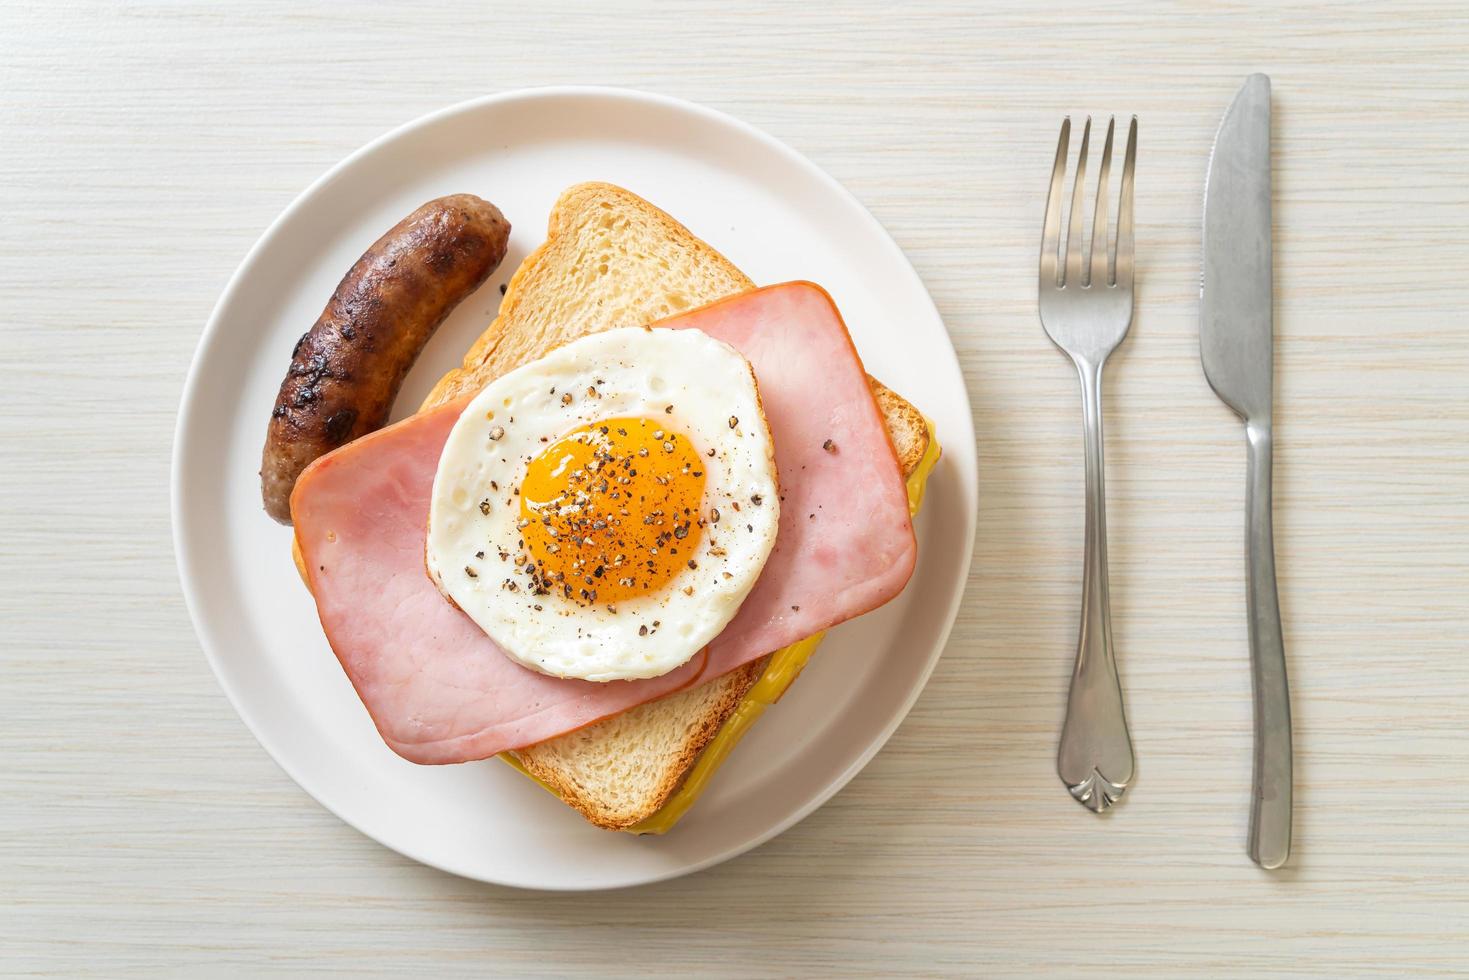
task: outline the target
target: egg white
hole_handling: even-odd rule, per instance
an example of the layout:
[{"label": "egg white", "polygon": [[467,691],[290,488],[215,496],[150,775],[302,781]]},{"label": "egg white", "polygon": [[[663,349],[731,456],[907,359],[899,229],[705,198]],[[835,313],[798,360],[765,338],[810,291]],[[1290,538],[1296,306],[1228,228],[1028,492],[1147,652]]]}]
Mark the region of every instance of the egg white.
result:
[{"label": "egg white", "polygon": [[[753,587],[775,543],[779,519],[779,494],[773,447],[751,365],[735,349],[696,330],[625,328],[586,336],[495,380],[470,402],[451,431],[440,459],[431,496],[426,551],[427,569],[441,591],[521,665],[549,675],[605,682],[659,676],[688,661],[726,626]],[[707,523],[692,556],[698,568],[684,569],[656,593],[617,602],[614,613],[603,605],[581,605],[556,593],[535,596],[513,570],[513,556],[522,553],[518,491],[529,461],[562,436],[583,425],[618,416],[656,419],[692,441],[706,472],[701,515],[720,510],[720,523]]]}]

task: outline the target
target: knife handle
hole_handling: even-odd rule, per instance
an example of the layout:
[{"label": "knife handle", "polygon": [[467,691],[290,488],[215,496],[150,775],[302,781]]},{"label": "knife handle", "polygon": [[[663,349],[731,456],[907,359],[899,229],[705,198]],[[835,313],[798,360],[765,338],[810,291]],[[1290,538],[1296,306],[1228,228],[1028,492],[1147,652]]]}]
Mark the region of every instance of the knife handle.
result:
[{"label": "knife handle", "polygon": [[1246,427],[1248,447],[1247,530],[1248,609],[1254,707],[1254,750],[1251,809],[1248,845],[1250,857],[1264,869],[1277,869],[1288,860],[1291,842],[1293,771],[1290,702],[1276,581],[1272,523],[1272,437],[1269,423],[1251,422]]}]

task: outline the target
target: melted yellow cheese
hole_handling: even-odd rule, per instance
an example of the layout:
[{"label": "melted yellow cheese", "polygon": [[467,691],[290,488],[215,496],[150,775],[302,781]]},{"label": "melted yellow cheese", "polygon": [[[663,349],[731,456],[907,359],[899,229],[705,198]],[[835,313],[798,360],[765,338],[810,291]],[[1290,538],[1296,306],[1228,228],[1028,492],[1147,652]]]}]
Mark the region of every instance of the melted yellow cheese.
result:
[{"label": "melted yellow cheese", "polygon": [[[701,795],[714,774],[739,742],[769,706],[777,702],[803,670],[823,638],[825,633],[819,633],[776,651],[762,674],[701,753],[682,784],[657,812],[624,830],[637,834],[663,834],[673,827]],[[925,418],[928,434],[928,447],[917,466],[906,482],[910,514],[916,514],[921,506],[927,481],[941,454],[932,423]],[[506,752],[499,757],[533,779],[512,753]]]},{"label": "melted yellow cheese", "polygon": [[682,784],[657,812],[625,830],[637,834],[662,834],[671,829],[700,796],[714,774],[734,748],[769,706],[779,700],[805,666],[825,635],[819,633],[782,649],[773,655],[766,669],[700,754]]},{"label": "melted yellow cheese", "polygon": [[933,423],[925,417],[924,421],[928,435],[928,444],[924,453],[914,471],[908,478],[906,484],[910,515],[916,515],[921,507],[929,477],[941,454],[941,449],[937,439]]}]

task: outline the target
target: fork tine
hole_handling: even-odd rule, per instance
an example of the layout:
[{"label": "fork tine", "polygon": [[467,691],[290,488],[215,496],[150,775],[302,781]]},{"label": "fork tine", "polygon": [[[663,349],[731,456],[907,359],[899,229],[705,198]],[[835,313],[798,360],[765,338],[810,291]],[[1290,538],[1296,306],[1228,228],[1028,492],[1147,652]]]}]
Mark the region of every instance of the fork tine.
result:
[{"label": "fork tine", "polygon": [[1059,286],[1058,272],[1061,222],[1061,199],[1067,161],[1070,126],[1069,116],[1062,121],[1051,181],[1044,223],[1040,262],[1040,277],[1043,285]]},{"label": "fork tine", "polygon": [[1134,256],[1134,179],[1138,126],[1137,116],[1133,116],[1130,125],[1122,177],[1118,216],[1118,236],[1113,280],[1118,287],[1128,288],[1132,287]]},{"label": "fork tine", "polygon": [[1067,243],[1065,269],[1062,286],[1082,285],[1082,265],[1085,239],[1084,235],[1083,202],[1091,119],[1087,116],[1078,158],[1069,221],[1067,227]]},{"label": "fork tine", "polygon": [[1112,152],[1115,122],[1115,116],[1109,121],[1099,168],[1097,199],[1093,223],[1093,231],[1086,285],[1090,286],[1094,284],[1110,285],[1108,248],[1109,238],[1108,198],[1109,194],[1110,160]]}]

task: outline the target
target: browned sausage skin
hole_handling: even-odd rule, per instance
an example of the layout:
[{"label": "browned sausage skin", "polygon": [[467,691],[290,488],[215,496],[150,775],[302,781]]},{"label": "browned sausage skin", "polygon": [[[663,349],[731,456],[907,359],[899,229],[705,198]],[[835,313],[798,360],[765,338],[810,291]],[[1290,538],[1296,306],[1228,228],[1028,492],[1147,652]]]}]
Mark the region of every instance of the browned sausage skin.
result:
[{"label": "browned sausage skin", "polygon": [[341,281],[317,322],[297,343],[271,415],[260,471],[264,509],[278,522],[290,524],[289,498],[298,476],[314,459],[384,425],[405,376],[433,333],[456,306],[482,284],[505,257],[510,225],[495,206],[473,195],[452,195],[429,202],[399,223],[369,248]]}]

